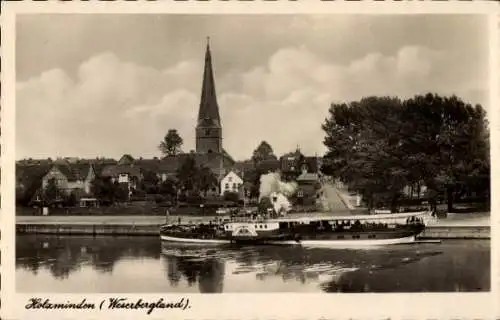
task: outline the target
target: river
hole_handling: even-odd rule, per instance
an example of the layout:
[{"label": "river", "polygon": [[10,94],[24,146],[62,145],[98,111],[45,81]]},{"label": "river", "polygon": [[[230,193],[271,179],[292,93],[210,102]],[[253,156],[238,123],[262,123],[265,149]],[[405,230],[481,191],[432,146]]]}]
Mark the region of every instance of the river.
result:
[{"label": "river", "polygon": [[209,247],[163,244],[155,237],[111,237],[22,235],[16,237],[16,284],[18,292],[99,293],[171,292],[184,293],[259,292],[347,292],[351,293],[368,292],[465,292],[490,291],[490,240],[445,240],[441,243],[401,245],[369,250],[348,250],[306,249],[298,247],[261,246],[253,247]]}]

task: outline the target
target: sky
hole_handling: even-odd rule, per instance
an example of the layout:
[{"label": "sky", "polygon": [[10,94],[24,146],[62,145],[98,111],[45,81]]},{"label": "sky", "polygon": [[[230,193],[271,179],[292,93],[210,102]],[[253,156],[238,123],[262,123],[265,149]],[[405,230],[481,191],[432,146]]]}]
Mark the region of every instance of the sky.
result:
[{"label": "sky", "polygon": [[218,98],[223,128],[223,147],[237,160],[248,159],[261,140],[269,142],[278,156],[299,148],[307,155],[324,154],[322,126],[331,103],[348,102],[372,95],[387,95],[405,98],[430,92],[446,95],[455,94],[469,103],[482,105],[488,110],[488,21],[481,16],[467,15],[224,15],[128,15],[60,14],[56,15],[19,15],[16,24],[16,158],[79,157],[119,157],[124,154],[147,158],[161,155],[157,146],[169,129],[177,129],[184,141],[182,148],[186,153],[195,147],[195,128],[200,96],[206,39],[209,35]]}]

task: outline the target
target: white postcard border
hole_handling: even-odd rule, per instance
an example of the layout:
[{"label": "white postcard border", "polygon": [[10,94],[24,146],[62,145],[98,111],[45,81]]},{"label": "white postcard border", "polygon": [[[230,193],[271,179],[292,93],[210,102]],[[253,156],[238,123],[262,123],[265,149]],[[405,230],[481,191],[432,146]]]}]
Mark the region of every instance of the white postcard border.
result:
[{"label": "white postcard border", "polygon": [[[490,21],[490,116],[492,171],[492,213],[500,209],[499,184],[500,167],[494,160],[500,156],[500,144],[497,136],[500,129],[499,112],[494,108],[498,105],[500,88],[499,73],[499,56],[500,52],[498,7],[495,3],[486,1],[456,2],[423,2],[417,1],[395,2],[340,2],[299,0],[295,1],[211,1],[99,2],[26,2],[2,3],[2,69],[1,124],[2,128],[1,181],[2,206],[1,213],[1,314],[4,319],[17,319],[45,317],[55,319],[91,319],[104,318],[137,319],[142,317],[152,319],[237,319],[241,318],[264,319],[344,319],[348,318],[367,319],[395,318],[400,319],[462,319],[471,318],[488,319],[500,316],[498,289],[500,285],[498,230],[500,219],[491,214],[491,293],[432,293],[338,294],[216,294],[212,295],[194,294],[66,294],[16,294],[15,289],[15,197],[14,193],[15,137],[15,15],[21,13],[182,13],[195,14],[222,13],[226,14],[243,13],[251,14],[268,13],[284,14],[297,13],[377,13],[384,14],[441,13],[460,14],[469,13],[488,14]],[[191,308],[183,311],[165,311],[157,310],[148,316],[144,310],[126,311],[95,311],[79,312],[31,311],[24,308],[30,297],[39,297],[61,302],[70,301],[79,302],[84,298],[97,304],[104,299],[112,297],[126,297],[132,299],[157,300],[160,296],[173,301],[183,297],[190,299]]]}]

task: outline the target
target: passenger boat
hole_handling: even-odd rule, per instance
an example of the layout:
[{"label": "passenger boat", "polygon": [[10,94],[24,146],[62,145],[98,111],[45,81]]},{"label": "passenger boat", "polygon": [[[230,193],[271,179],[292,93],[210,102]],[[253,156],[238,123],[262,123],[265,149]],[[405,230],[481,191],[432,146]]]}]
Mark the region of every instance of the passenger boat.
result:
[{"label": "passenger boat", "polygon": [[290,217],[272,218],[252,217],[246,216],[233,218],[229,221],[221,223],[199,224],[170,224],[160,227],[160,238],[164,241],[205,244],[228,244],[232,243],[247,244],[299,245],[307,247],[358,247],[388,245],[414,242],[417,236],[425,230],[425,219],[430,216],[430,212],[410,212],[404,213],[369,215],[302,217]]}]

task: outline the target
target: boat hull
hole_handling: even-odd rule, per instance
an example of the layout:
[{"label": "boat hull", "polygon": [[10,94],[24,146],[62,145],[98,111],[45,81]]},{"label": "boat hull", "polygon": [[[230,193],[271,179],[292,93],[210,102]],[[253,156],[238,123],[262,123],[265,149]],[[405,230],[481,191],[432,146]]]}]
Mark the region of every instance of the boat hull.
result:
[{"label": "boat hull", "polygon": [[231,242],[230,240],[226,239],[204,239],[188,238],[184,238],[160,234],[160,238],[162,241],[171,242],[187,243],[196,244],[230,244]]},{"label": "boat hull", "polygon": [[268,244],[279,245],[299,245],[303,247],[320,248],[357,248],[372,247],[392,245],[401,244],[407,244],[415,242],[417,236],[414,235],[400,238],[379,239],[345,240],[305,240],[297,242],[298,241],[286,241],[276,242],[273,241]]},{"label": "boat hull", "polygon": [[266,239],[252,240],[249,239],[245,241],[241,240],[221,239],[206,239],[184,238],[165,235],[160,235],[161,240],[165,242],[183,243],[193,245],[227,245],[232,243],[252,245],[271,245],[300,246],[308,248],[336,248],[340,249],[347,248],[357,248],[374,247],[412,243],[416,241],[416,235],[412,235],[394,238],[376,239],[364,239],[342,240],[335,239],[307,240],[264,240]]}]

